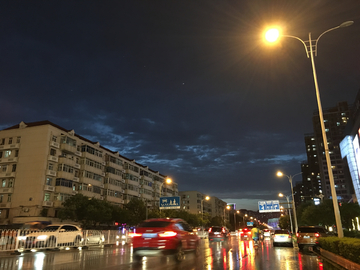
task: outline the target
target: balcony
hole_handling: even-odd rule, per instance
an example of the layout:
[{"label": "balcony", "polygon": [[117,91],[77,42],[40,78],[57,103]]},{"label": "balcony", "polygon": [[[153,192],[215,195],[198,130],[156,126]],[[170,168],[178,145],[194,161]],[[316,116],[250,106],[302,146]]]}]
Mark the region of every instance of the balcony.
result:
[{"label": "balcony", "polygon": [[103,157],[101,157],[91,154],[87,152],[82,152],[82,157],[83,157],[93,160],[97,162],[102,163],[104,162]]},{"label": "balcony", "polygon": [[48,158],[49,162],[50,161],[58,162],[59,158],[54,156],[49,155]]},{"label": "balcony", "polygon": [[64,202],[61,201],[55,201],[53,205],[54,205],[55,208],[59,208],[62,207],[62,203]]},{"label": "balcony", "polygon": [[77,150],[77,147],[76,146],[72,146],[68,144],[64,143],[63,142],[60,146],[60,149],[66,152],[73,153],[75,154],[75,152],[79,152]]},{"label": "balcony", "polygon": [[14,172],[9,172],[11,173],[7,172],[0,172],[0,177],[15,177],[16,173]]},{"label": "balcony", "polygon": [[16,157],[10,157],[8,158],[4,158],[0,159],[0,163],[4,163],[17,162],[18,160],[18,158]]},{"label": "balcony", "polygon": [[73,177],[73,181],[75,182],[79,182],[81,180],[77,177]]},{"label": "balcony", "polygon": [[0,145],[0,150],[13,149],[19,149],[20,144],[18,143],[16,144],[12,144]]},{"label": "balcony", "polygon": [[0,203],[0,208],[11,208],[11,203],[9,202],[5,203]]},{"label": "balcony", "polygon": [[52,170],[47,170],[46,175],[57,176],[57,172]]},{"label": "balcony", "polygon": [[55,191],[55,187],[47,185],[45,185],[44,188],[44,190],[49,191]]},{"label": "balcony", "polygon": [[69,179],[67,180],[72,180],[74,178],[74,174],[72,173],[62,171],[58,171],[57,173],[57,177],[60,178]]},{"label": "balcony", "polygon": [[122,192],[123,194],[123,188],[120,186],[114,185],[109,183],[105,183],[107,184],[104,184],[104,188],[106,189],[110,189]]},{"label": "balcony", "polygon": [[59,148],[60,146],[60,144],[56,142],[52,141],[51,140],[50,144],[52,147]]},{"label": "balcony", "polygon": [[75,165],[79,165],[79,166],[81,165],[77,164],[75,160],[68,158],[65,156],[59,156],[59,163],[67,165],[73,167],[75,167]]},{"label": "balcony", "polygon": [[81,165],[81,170],[85,170],[89,172],[92,172],[99,175],[104,176],[105,176],[105,172],[104,174],[103,171],[100,169],[84,164]]},{"label": "balcony", "polygon": [[73,189],[69,187],[60,186],[56,186],[55,188],[55,192],[60,193],[68,194],[72,194]]},{"label": "balcony", "polygon": [[48,207],[52,207],[53,206],[53,202],[49,201],[43,201],[42,207],[43,206]]},{"label": "balcony", "polygon": [[13,192],[13,188],[0,188],[0,194],[14,193]]}]

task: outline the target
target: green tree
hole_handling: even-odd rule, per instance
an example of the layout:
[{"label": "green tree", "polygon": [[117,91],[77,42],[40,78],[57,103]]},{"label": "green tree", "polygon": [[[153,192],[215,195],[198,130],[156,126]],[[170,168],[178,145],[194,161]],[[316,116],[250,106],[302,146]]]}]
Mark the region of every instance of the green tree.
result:
[{"label": "green tree", "polygon": [[340,212],[342,223],[343,228],[352,229],[352,220],[360,216],[360,207],[358,203],[341,203],[340,210]]},{"label": "green tree", "polygon": [[125,206],[125,208],[128,212],[128,219],[126,223],[130,225],[136,225],[145,220],[146,216],[146,206],[144,202],[141,199],[133,198]]},{"label": "green tree", "polygon": [[289,215],[283,215],[285,216],[281,216],[279,220],[279,227],[282,229],[288,230],[290,231],[291,230],[290,217]]},{"label": "green tree", "polygon": [[63,208],[59,212],[58,217],[62,220],[68,219],[77,222],[81,223],[82,227],[86,228],[90,226],[95,226],[100,223],[106,223],[111,222],[112,214],[111,207],[108,202],[99,200],[85,196],[81,194],[76,194],[66,200],[63,204]]}]

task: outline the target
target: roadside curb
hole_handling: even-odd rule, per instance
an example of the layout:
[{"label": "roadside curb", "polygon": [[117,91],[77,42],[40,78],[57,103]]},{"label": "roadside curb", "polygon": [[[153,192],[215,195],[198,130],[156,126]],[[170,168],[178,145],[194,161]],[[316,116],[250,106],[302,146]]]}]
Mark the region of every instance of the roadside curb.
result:
[{"label": "roadside curb", "polygon": [[360,270],[360,265],[356,263],[342,257],[326,250],[320,248],[320,255],[329,260],[333,262],[346,269],[353,270]]}]

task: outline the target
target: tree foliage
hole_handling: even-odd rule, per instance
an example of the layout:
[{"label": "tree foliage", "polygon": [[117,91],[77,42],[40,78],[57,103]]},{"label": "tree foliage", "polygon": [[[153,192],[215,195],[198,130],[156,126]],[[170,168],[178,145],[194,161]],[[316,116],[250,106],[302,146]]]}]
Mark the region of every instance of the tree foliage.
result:
[{"label": "tree foliage", "polygon": [[209,226],[217,225],[219,226],[223,225],[223,217],[215,217],[211,218],[209,214],[204,213],[204,215],[198,214],[192,214],[182,210],[171,210],[147,209],[146,204],[140,199],[134,198],[122,208],[119,206],[113,205],[105,201],[99,200],[94,198],[90,198],[81,194],[77,194],[66,200],[63,204],[63,208],[59,210],[58,217],[62,220],[70,220],[81,223],[82,228],[94,227],[105,224],[112,225],[116,222],[120,224],[125,224],[131,226],[135,226],[137,225],[147,218],[160,218],[158,217],[180,218],[184,220],[194,227]]}]

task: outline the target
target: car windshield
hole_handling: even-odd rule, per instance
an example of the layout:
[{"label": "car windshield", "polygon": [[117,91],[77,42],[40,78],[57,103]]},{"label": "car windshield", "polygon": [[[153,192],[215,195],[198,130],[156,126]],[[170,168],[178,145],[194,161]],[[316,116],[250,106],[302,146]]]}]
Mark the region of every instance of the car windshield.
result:
[{"label": "car windshield", "polygon": [[220,227],[212,227],[211,231],[214,232],[222,232],[222,228]]},{"label": "car windshield", "polygon": [[162,228],[167,226],[171,223],[167,221],[147,221],[149,222],[144,222],[139,225],[138,227],[160,227]]},{"label": "car windshield", "polygon": [[313,227],[300,227],[298,230],[299,233],[324,233],[326,232],[325,229],[321,228]]},{"label": "car windshield", "polygon": [[57,230],[60,226],[48,226],[43,229],[46,231],[53,231]]}]

